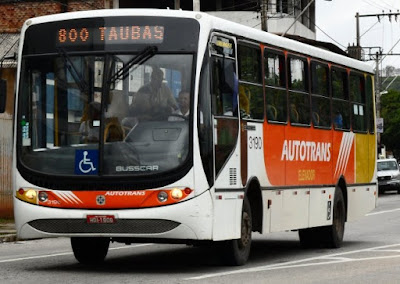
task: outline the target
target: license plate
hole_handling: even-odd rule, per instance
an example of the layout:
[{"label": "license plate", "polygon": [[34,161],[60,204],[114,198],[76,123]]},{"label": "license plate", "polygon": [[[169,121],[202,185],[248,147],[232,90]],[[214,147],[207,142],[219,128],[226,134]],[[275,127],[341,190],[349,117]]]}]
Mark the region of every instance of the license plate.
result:
[{"label": "license plate", "polygon": [[86,218],[88,224],[112,224],[116,222],[114,215],[87,215]]}]

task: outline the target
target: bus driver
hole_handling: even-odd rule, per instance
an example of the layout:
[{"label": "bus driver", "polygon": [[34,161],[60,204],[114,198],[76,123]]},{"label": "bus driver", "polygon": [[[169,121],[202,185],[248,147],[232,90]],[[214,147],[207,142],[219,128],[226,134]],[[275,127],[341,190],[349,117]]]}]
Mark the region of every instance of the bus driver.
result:
[{"label": "bus driver", "polygon": [[146,120],[154,118],[160,118],[160,116],[166,118],[169,114],[178,109],[176,101],[172,93],[166,84],[163,83],[163,79],[164,75],[162,70],[157,67],[153,67],[153,69],[150,82],[139,89],[137,94],[134,100],[131,105],[131,115],[139,118],[139,120]]}]

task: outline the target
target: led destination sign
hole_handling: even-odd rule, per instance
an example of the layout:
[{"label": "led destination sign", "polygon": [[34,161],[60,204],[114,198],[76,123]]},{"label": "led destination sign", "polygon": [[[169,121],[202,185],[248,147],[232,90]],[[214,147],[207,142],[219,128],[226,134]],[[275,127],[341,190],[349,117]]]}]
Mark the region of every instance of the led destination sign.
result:
[{"label": "led destination sign", "polygon": [[164,38],[164,26],[151,26],[147,25],[145,26],[134,25],[130,26],[115,26],[91,28],[83,27],[77,27],[59,28],[57,32],[56,41],[56,46],[71,46],[78,45],[101,44],[120,44],[124,43],[141,44],[158,44],[163,42]]}]

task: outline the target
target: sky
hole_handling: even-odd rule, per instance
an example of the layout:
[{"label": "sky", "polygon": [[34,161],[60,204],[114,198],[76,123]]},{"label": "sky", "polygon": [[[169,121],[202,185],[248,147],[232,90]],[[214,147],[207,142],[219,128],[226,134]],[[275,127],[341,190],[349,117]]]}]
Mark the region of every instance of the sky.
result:
[{"label": "sky", "polygon": [[[356,44],[356,20],[355,16],[357,12],[361,15],[389,13],[400,13],[400,0],[333,0],[329,1],[323,0],[316,0],[316,30],[317,40],[331,42],[335,44],[346,51],[348,44]],[[361,46],[366,47],[382,47],[384,55],[390,51],[400,54],[400,14],[397,19],[397,23],[393,16],[390,23],[388,16],[382,17],[379,22],[377,17],[360,17],[360,26]],[[390,65],[400,69],[400,55],[396,56],[392,55],[384,58],[380,67]],[[371,49],[374,54],[379,49]],[[371,65],[375,66],[375,61],[370,61]],[[365,53],[369,54],[369,49],[365,49]],[[366,55],[366,60],[370,57]]]}]

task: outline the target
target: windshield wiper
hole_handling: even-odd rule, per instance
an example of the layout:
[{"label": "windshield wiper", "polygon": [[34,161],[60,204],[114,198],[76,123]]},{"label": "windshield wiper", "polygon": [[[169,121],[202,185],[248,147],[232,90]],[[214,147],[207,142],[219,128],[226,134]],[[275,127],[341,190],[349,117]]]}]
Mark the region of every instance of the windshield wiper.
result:
[{"label": "windshield wiper", "polygon": [[81,92],[87,92],[89,89],[88,85],[80,73],[75,66],[68,54],[63,48],[59,48],[59,53],[62,57],[66,66]]},{"label": "windshield wiper", "polygon": [[152,57],[157,53],[158,49],[156,46],[151,46],[147,47],[130,60],[127,63],[127,64],[112,76],[110,78],[108,81],[108,85],[112,85],[113,84],[118,80],[124,79],[128,76],[130,68],[135,65],[137,65],[132,71],[136,69],[139,66]]}]

